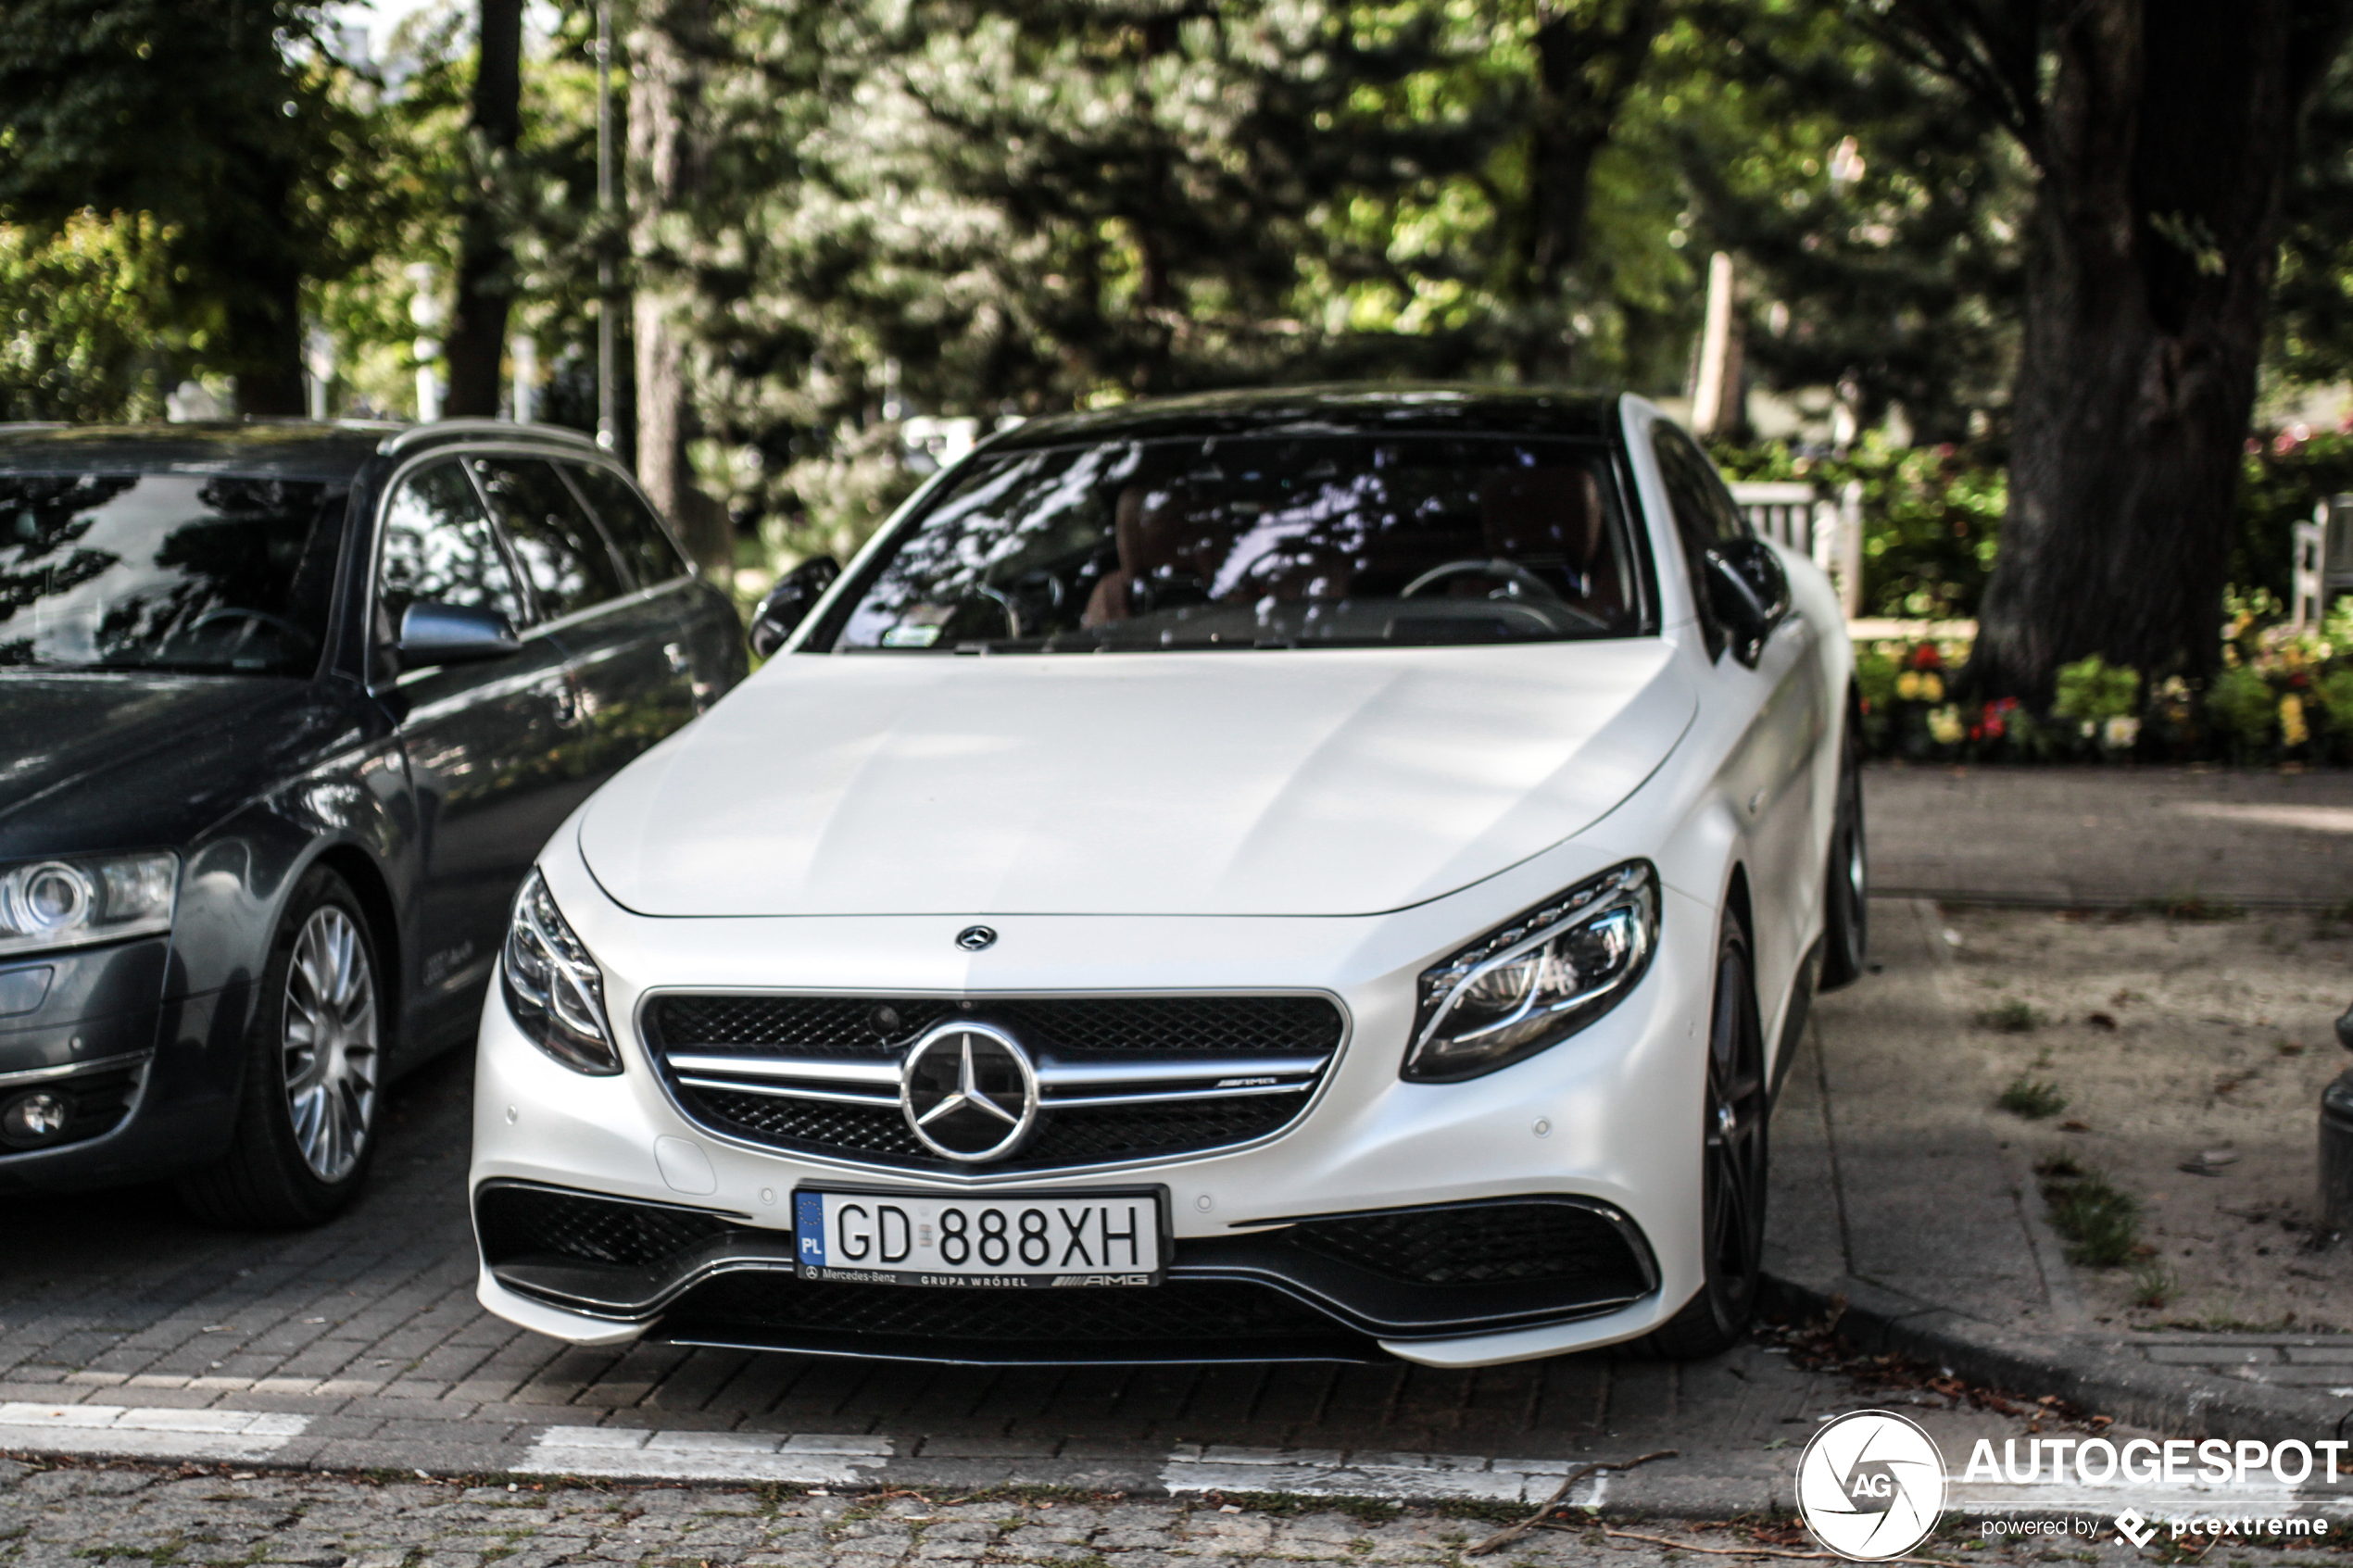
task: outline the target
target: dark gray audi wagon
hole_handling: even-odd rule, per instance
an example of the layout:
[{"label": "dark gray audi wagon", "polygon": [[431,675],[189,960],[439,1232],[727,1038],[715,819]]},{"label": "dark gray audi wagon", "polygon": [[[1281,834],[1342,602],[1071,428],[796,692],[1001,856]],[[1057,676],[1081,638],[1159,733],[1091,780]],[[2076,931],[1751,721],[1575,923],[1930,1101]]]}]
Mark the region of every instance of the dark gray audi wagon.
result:
[{"label": "dark gray audi wagon", "polygon": [[339,1210],[365,1178],[389,1081],[442,1048],[470,1039],[515,888],[549,833],[601,780],[703,710],[747,672],[742,628],[729,598],[702,581],[624,470],[586,439],[548,427],[455,420],[414,428],[274,422],[106,428],[0,427],[0,1189],[85,1187],[178,1176],[196,1211],[221,1223],[274,1227],[314,1223]]}]

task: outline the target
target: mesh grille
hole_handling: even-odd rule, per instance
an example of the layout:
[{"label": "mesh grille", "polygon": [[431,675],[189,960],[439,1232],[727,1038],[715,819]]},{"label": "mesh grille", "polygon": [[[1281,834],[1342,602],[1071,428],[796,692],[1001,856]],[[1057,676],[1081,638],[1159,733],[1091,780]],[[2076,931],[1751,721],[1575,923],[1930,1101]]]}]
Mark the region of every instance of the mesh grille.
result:
[{"label": "mesh grille", "polygon": [[1188,1054],[1322,1053],[1338,1047],[1342,1018],[1330,1001],[1315,997],[1253,997],[992,999],[967,1007],[944,999],[665,995],[653,999],[644,1013],[649,1043],[661,1049],[748,1049],[782,1054],[871,1060],[896,1058],[919,1034],[959,1011],[1004,1025],[1031,1047],[1072,1053],[1164,1052]]},{"label": "mesh grille", "polygon": [[780,1272],[725,1273],[688,1292],[676,1305],[664,1328],[687,1335],[726,1324],[770,1330],[811,1330],[835,1334],[1006,1342],[1205,1341],[1329,1336],[1338,1329],[1334,1321],[1277,1291],[1248,1284],[1173,1280],[1158,1287],[1000,1290],[938,1288],[805,1281]]},{"label": "mesh grille", "polygon": [[1617,1227],[1585,1207],[1559,1202],[1523,1202],[1423,1210],[1302,1223],[1287,1233],[1294,1246],[1400,1280],[1429,1285],[1477,1285],[1584,1279],[1633,1291],[1644,1288],[1641,1265]]},{"label": "mesh grille", "polygon": [[[969,1006],[940,999],[687,995],[656,997],[643,1014],[648,1047],[661,1058],[671,1052],[769,1054],[836,1059],[894,1060],[923,1032],[961,1012],[1000,1024],[1033,1050],[1067,1061],[1114,1061],[1143,1053],[1187,1058],[1330,1053],[1340,1045],[1344,1020],[1330,1000],[1314,997],[1213,997],[1106,998],[994,998]],[[1141,1106],[1067,1107],[1044,1113],[1014,1158],[989,1162],[992,1171],[1041,1170],[1201,1151],[1265,1137],[1294,1120],[1312,1095],[1302,1092]],[[849,1105],[673,1084],[686,1114],[721,1133],[775,1147],[918,1169],[960,1169],[932,1156],[915,1140],[896,1107]]]},{"label": "mesh grille", "polygon": [[552,1255],[574,1261],[635,1269],[652,1266],[727,1233],[729,1227],[724,1216],[526,1187],[496,1185],[484,1187],[476,1198],[477,1225],[484,1257],[492,1265],[528,1257]]}]

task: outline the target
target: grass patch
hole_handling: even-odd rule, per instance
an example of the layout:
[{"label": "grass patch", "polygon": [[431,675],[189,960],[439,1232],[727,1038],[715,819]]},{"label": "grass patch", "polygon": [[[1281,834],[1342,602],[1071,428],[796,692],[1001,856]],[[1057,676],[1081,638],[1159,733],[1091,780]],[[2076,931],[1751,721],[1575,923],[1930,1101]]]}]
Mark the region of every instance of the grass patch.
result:
[{"label": "grass patch", "polygon": [[2175,1297],[2179,1286],[2174,1275],[2159,1260],[2152,1258],[2145,1261],[2134,1269],[2132,1277],[2131,1303],[2136,1307],[2153,1310],[2162,1309]]},{"label": "grass patch", "polygon": [[2086,1173],[2073,1178],[2046,1179],[2043,1190],[2053,1226],[2067,1243],[2068,1260],[2079,1265],[2100,1268],[2119,1267],[2132,1261],[2139,1244],[2137,1202],[2097,1173]]},{"label": "grass patch", "polygon": [[1995,1102],[1999,1108],[2028,1120],[2041,1120],[2055,1115],[2067,1107],[2068,1099],[2054,1084],[2021,1073],[2002,1090]]},{"label": "grass patch", "polygon": [[2246,911],[2243,906],[2225,900],[2210,899],[2195,892],[2145,900],[2138,907],[2172,920],[2199,922],[2229,921],[2244,918]]},{"label": "grass patch", "polygon": [[1979,1011],[1975,1019],[1979,1026],[2002,1033],[2027,1033],[2038,1027],[2044,1021],[2043,1016],[2024,999],[2012,997],[1995,1007]]}]

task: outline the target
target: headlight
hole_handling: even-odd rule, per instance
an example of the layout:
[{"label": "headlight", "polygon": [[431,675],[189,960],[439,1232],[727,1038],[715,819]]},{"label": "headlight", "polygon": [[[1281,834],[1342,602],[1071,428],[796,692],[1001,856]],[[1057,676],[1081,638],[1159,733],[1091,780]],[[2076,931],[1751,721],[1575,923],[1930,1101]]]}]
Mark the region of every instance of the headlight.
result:
[{"label": "headlight", "polygon": [[1587,1026],[1613,1008],[1639,982],[1656,946],[1660,912],[1655,869],[1639,859],[1616,867],[1497,929],[1421,975],[1416,1033],[1402,1073],[1407,1080],[1445,1083],[1478,1076],[1523,1060]]},{"label": "headlight", "polygon": [[502,991],[514,1022],[539,1047],[567,1066],[584,1073],[610,1076],[623,1069],[606,1018],[600,968],[560,912],[539,872],[535,867],[517,895],[501,963]]},{"label": "headlight", "polygon": [[0,871],[0,956],[94,943],[168,931],[170,927],[178,877],[178,858],[166,851],[115,856],[64,858],[16,864]]}]

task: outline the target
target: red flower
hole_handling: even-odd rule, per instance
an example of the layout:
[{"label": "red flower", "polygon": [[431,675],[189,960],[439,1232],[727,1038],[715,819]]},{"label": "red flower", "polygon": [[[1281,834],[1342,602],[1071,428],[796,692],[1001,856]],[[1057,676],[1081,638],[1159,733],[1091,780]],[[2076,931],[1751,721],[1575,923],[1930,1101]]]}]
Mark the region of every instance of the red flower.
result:
[{"label": "red flower", "polygon": [[1940,659],[1934,644],[1923,643],[1916,647],[1910,658],[1910,662],[1915,670],[1931,670],[1940,668]]}]

